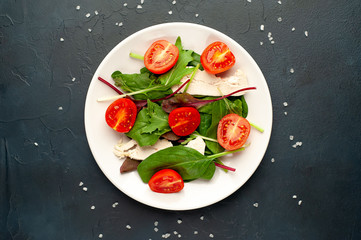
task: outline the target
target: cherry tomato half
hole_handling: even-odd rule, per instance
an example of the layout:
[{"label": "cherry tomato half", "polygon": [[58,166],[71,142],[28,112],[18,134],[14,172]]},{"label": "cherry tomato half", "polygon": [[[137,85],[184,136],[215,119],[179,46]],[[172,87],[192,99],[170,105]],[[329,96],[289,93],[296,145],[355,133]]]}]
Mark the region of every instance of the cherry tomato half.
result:
[{"label": "cherry tomato half", "polygon": [[198,110],[192,107],[182,107],[175,109],[169,114],[168,121],[169,125],[174,133],[179,136],[184,136],[188,135],[192,133],[196,130],[199,125],[201,120],[200,117]]},{"label": "cherry tomato half", "polygon": [[177,47],[174,45],[165,40],[158,40],[151,45],[146,52],[144,56],[144,63],[146,68],[150,71],[155,74],[161,74],[166,72],[172,68],[176,63],[178,59],[179,55],[179,51]]},{"label": "cherry tomato half", "polygon": [[249,121],[244,118],[236,114],[232,113],[227,115],[222,118],[218,125],[217,134],[217,139],[220,145],[227,150],[233,150],[241,148],[245,143],[250,133],[250,129],[251,127]]},{"label": "cherry tomato half", "polygon": [[148,184],[151,190],[155,192],[162,193],[173,193],[178,192],[182,190],[184,186],[184,182],[180,175],[175,171],[171,169],[164,169],[155,173],[149,181]]},{"label": "cherry tomato half", "polygon": [[135,122],[137,114],[137,108],[134,102],[129,99],[125,98],[120,98],[112,103],[107,109],[106,111],[105,118],[108,125],[115,130],[119,132],[129,132],[133,126]]},{"label": "cherry tomato half", "polygon": [[203,52],[201,56],[201,63],[204,69],[208,72],[212,74],[217,74],[225,71],[231,68],[235,63],[235,57],[226,44],[222,42],[217,41],[209,45]]}]

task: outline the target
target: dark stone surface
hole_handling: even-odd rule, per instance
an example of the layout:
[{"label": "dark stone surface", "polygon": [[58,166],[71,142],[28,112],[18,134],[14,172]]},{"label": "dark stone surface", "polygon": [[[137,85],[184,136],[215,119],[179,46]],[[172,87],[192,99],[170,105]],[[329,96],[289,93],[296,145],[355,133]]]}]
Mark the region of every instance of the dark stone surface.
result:
[{"label": "dark stone surface", "polygon": [[[282,5],[274,1],[259,0],[195,1],[177,0],[175,5],[171,0],[153,1],[145,0],[141,8],[136,8],[140,1],[127,1],[128,5],[124,6],[124,1],[67,0],[63,1],[20,1],[4,0],[0,2],[0,239],[99,239],[99,234],[103,234],[103,239],[162,239],[162,233],[171,233],[170,239],[179,239],[172,231],[180,233],[183,239],[209,239],[211,234],[220,239],[361,239],[361,43],[361,5],[359,0],[341,1],[312,0],[298,1],[282,0]],[[243,46],[254,58],[262,70],[268,83],[273,101],[274,123],[269,147],[259,168],[244,186],[225,200],[205,208],[184,212],[159,210],[141,204],[129,198],[112,185],[99,169],[90,152],[85,135],[83,113],[87,89],[93,74],[101,61],[115,45],[136,31],[155,24],[175,21],[185,21],[205,25],[224,32]],[[291,146],[297,141],[302,141],[303,145],[295,149]],[[88,189],[86,193],[78,185],[81,180]],[[159,232],[154,231],[154,221],[159,221]],[[271,31],[275,42],[271,44],[267,35]],[[262,23],[266,26],[263,32],[258,29]],[[115,22],[123,22],[123,27],[116,26]],[[119,202],[118,207],[112,208],[113,202]],[[288,140],[290,135],[295,136],[293,141]],[[257,201],[258,208],[252,206]]]}]

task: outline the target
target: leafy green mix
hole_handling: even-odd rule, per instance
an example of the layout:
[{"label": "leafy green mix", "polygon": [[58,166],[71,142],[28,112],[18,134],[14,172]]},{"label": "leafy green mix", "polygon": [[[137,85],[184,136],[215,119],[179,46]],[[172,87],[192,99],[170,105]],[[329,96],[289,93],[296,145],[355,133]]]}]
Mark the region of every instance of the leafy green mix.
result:
[{"label": "leafy green mix", "polygon": [[[203,155],[194,149],[181,146],[176,146],[158,151],[141,162],[138,167],[138,172],[141,178],[144,182],[148,182],[152,175],[161,169],[168,168],[175,170],[179,173],[184,181],[190,181],[199,178],[208,179],[212,178],[215,170],[215,166],[214,162],[221,163],[217,158],[231,152],[226,152],[215,139],[217,139],[217,129],[219,121],[226,115],[230,113],[235,113],[246,118],[248,113],[248,106],[243,96],[239,97],[231,97],[209,103],[199,108],[198,110],[201,116],[201,122],[196,132],[189,136],[186,142],[190,141],[198,136],[202,136],[205,140],[207,148],[206,152],[214,154]],[[141,68],[140,73],[130,74],[124,74],[119,71],[115,71],[112,75],[116,85],[128,92],[133,94],[134,99],[139,100],[147,100],[147,107],[142,109],[138,114],[134,126],[126,135],[138,142],[139,146],[147,146],[155,144],[160,137],[171,130],[168,123],[168,113],[162,109],[168,108],[167,107],[151,101],[149,99],[157,99],[165,97],[172,93],[171,87],[180,84],[180,80],[185,76],[192,73],[194,68],[189,66],[197,66],[200,62],[200,55],[190,50],[184,50],[182,46],[180,37],[178,37],[175,44],[179,50],[179,57],[175,66],[169,71],[162,75],[155,75],[145,68]],[[190,101],[188,96],[179,94],[166,102]],[[199,100],[214,99],[210,97],[204,97]],[[198,99],[191,97],[193,101]],[[235,151],[244,150],[242,148]]]}]

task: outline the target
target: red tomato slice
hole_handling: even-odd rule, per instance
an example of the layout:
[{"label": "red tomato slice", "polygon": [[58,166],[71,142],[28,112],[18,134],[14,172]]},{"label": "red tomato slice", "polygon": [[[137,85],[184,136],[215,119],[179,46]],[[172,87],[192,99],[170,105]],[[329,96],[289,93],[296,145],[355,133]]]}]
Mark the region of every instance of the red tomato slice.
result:
[{"label": "red tomato slice", "polygon": [[203,51],[203,52],[201,56],[201,63],[204,69],[208,72],[212,74],[217,74],[225,71],[231,68],[235,63],[235,57],[226,44],[221,42],[215,42],[211,44]]},{"label": "red tomato slice", "polygon": [[217,134],[217,139],[220,145],[227,150],[233,150],[241,148],[245,143],[250,133],[250,129],[251,127],[249,121],[244,118],[236,114],[232,113],[227,115],[222,118],[218,125]]},{"label": "red tomato slice", "polygon": [[184,182],[180,175],[175,171],[171,169],[164,169],[155,173],[149,181],[148,184],[151,190],[155,192],[162,193],[173,193],[178,192],[182,190],[184,186]]},{"label": "red tomato slice", "polygon": [[155,74],[161,74],[166,72],[172,68],[176,63],[178,59],[179,55],[179,51],[177,47],[174,45],[165,40],[158,40],[151,45],[146,52],[144,56],[144,63],[146,68],[150,71]]},{"label": "red tomato slice", "polygon": [[168,121],[169,125],[174,133],[179,136],[184,136],[188,135],[192,133],[196,130],[200,123],[200,115],[198,111],[194,108],[192,107],[182,107],[174,110],[169,114]]},{"label": "red tomato slice", "polygon": [[109,126],[115,130],[119,132],[129,132],[133,126],[136,119],[137,113],[137,108],[134,102],[129,99],[125,98],[122,98],[115,101],[107,108],[105,116],[106,121]]}]

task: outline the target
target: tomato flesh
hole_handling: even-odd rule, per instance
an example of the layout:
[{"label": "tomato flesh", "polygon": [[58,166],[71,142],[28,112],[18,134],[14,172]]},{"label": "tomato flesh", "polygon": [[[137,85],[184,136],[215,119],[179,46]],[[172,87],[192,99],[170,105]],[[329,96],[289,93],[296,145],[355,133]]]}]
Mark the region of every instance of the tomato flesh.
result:
[{"label": "tomato flesh", "polygon": [[169,42],[165,40],[158,40],[151,45],[146,52],[144,56],[144,63],[146,68],[153,73],[157,74],[161,74],[166,72],[170,70],[176,63],[178,59],[179,55],[179,51],[177,47]]},{"label": "tomato flesh", "polygon": [[235,150],[240,148],[244,145],[247,140],[248,136],[249,136],[251,127],[249,121],[244,118],[236,114],[232,113],[227,115],[222,118],[218,125],[217,134],[217,139],[220,145],[227,150]]},{"label": "tomato flesh", "polygon": [[217,74],[225,71],[231,68],[235,63],[235,57],[226,44],[222,42],[217,41],[209,45],[203,52],[201,56],[201,63],[204,69],[208,72],[212,74]]},{"label": "tomato flesh", "polygon": [[106,121],[108,125],[116,131],[126,133],[124,132],[129,132],[133,126],[135,122],[137,114],[137,108],[134,102],[129,99],[125,98],[122,98],[115,101],[107,108],[105,116]]},{"label": "tomato flesh", "polygon": [[182,107],[180,108],[174,109],[169,115],[168,121],[169,125],[174,133],[179,136],[186,136],[192,133],[196,130],[199,125],[201,120],[200,117],[198,110],[192,107]]},{"label": "tomato flesh", "polygon": [[162,193],[173,193],[178,192],[182,190],[184,186],[184,182],[180,175],[175,171],[171,169],[164,169],[155,173],[149,181],[148,184],[151,190],[155,192]]}]

